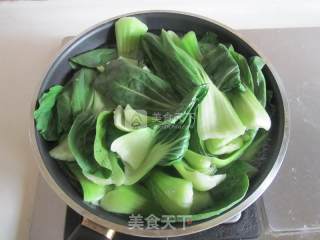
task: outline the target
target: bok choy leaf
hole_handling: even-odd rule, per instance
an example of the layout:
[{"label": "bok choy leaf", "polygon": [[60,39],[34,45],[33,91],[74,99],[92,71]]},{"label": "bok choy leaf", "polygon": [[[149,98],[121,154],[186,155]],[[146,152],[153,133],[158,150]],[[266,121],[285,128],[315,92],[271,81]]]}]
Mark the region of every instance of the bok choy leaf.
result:
[{"label": "bok choy leaf", "polygon": [[94,157],[97,162],[100,166],[108,169],[111,170],[111,164],[109,158],[109,153],[106,141],[107,123],[108,118],[112,117],[112,113],[106,111],[102,111],[98,116],[96,122],[96,132],[94,142]]},{"label": "bok choy leaf", "polygon": [[85,172],[83,173],[88,179],[97,184],[102,185],[109,185],[113,184],[117,186],[123,185],[125,180],[125,175],[119,160],[118,159],[114,153],[110,152],[109,152],[108,156],[110,163],[111,167],[111,171],[108,176],[100,167],[96,172],[92,173]]},{"label": "bok choy leaf", "polygon": [[266,130],[269,130],[271,126],[271,120],[268,114],[264,108],[251,91],[248,87],[245,91],[235,91],[231,93],[229,98],[231,101],[234,108],[242,122],[246,127],[248,129],[255,129],[262,128]]},{"label": "bok choy leaf", "polygon": [[42,137],[48,141],[55,141],[59,139],[60,134],[58,131],[57,127],[55,109],[54,109],[58,95],[62,92],[63,88],[63,87],[59,85],[54,85],[56,86],[51,87],[48,92],[43,94],[40,98],[39,101],[39,105],[38,109],[34,112],[34,118],[36,122],[36,128],[40,133]]},{"label": "bok choy leaf", "polygon": [[189,214],[191,209],[193,198],[193,190],[191,182],[180,178],[173,177],[162,172],[158,170],[156,170],[151,173],[150,177],[146,180],[146,184],[149,190],[151,191],[154,198],[160,206],[164,209],[166,213],[175,214]]},{"label": "bok choy leaf", "polygon": [[96,48],[98,49],[91,50],[77,55],[69,59],[69,62],[71,62],[71,66],[76,67],[97,68],[101,70],[104,70],[104,65],[111,60],[116,58],[117,57],[117,53],[115,49],[109,48]]},{"label": "bok choy leaf", "polygon": [[205,174],[210,175],[214,174],[216,172],[216,168],[213,164],[211,158],[211,157],[199,154],[190,150],[187,150],[184,156],[184,160],[194,169]]},{"label": "bok choy leaf", "polygon": [[123,17],[118,20],[115,24],[115,30],[116,40],[118,55],[120,56],[137,59],[138,55],[138,51],[141,37],[147,32],[148,28],[147,26],[136,18],[134,17]]},{"label": "bok choy leaf", "polygon": [[125,178],[124,173],[116,157],[113,153],[108,151],[107,138],[111,136],[107,134],[106,125],[109,121],[113,119],[112,113],[102,112],[99,114],[97,119],[96,115],[89,112],[83,112],[77,116],[72,126],[68,136],[69,147],[78,164],[82,170],[84,175],[93,182],[100,185],[107,185],[112,184],[119,185],[123,184]]},{"label": "bok choy leaf", "polygon": [[[104,96],[111,96],[113,102],[117,105],[125,106],[129,104],[132,109],[146,111],[149,120],[152,120],[152,116],[159,114],[163,116],[166,114],[174,115],[173,119],[166,119],[165,124],[176,122],[179,118],[187,115],[198,101],[201,98],[206,94],[206,86],[200,86],[189,91],[187,95],[180,99],[176,95],[175,91],[168,82],[158,77],[147,70],[141,68],[124,59],[119,59],[111,62],[108,65],[105,73],[101,73],[95,82],[95,87],[100,94]],[[118,117],[118,113],[114,116]],[[157,122],[151,124],[157,124]]]},{"label": "bok choy leaf", "polygon": [[211,190],[210,192],[212,200],[212,208],[206,210],[198,214],[194,214],[192,217],[193,220],[196,221],[204,219],[218,215],[232,207],[243,199],[249,187],[249,179],[246,173],[241,168],[239,169],[237,165],[233,165],[225,171],[227,177],[223,182],[216,187]]},{"label": "bok choy leaf", "polygon": [[226,176],[225,174],[209,175],[203,173],[196,170],[195,170],[189,166],[184,161],[180,161],[173,164],[173,165],[179,173],[183,178],[193,183],[193,188],[199,191],[207,191],[215,187],[221,183],[225,178]]},{"label": "bok choy leaf", "polygon": [[73,122],[73,113],[71,104],[72,88],[73,90],[72,83],[70,82],[65,85],[62,92],[58,95],[56,104],[57,116],[57,125],[58,131],[66,135],[69,131]]},{"label": "bok choy leaf", "polygon": [[231,141],[244,133],[245,128],[231,104],[224,94],[220,91],[217,88],[212,82],[208,82],[209,90],[207,95],[199,105],[198,109],[197,122],[197,128],[198,134],[201,140],[220,141],[227,143]]},{"label": "bok choy leaf", "polygon": [[272,91],[266,88],[267,83],[262,71],[264,63],[260,57],[254,56],[248,59],[246,49],[235,50],[231,43],[220,42],[216,33],[208,32],[199,37],[193,30],[185,33],[162,30],[158,35],[148,32],[148,27],[136,17],[124,17],[115,21],[115,31],[116,49],[106,43],[95,49],[86,51],[70,58],[69,63],[72,69],[72,77],[64,86],[56,85],[52,87],[39,98],[39,104],[34,112],[35,126],[44,140],[53,142],[47,144],[55,146],[49,151],[50,157],[57,159],[57,163],[78,190],[82,189],[84,201],[101,207],[107,211],[119,214],[192,214],[192,221],[202,220],[219,215],[236,205],[246,196],[249,186],[249,179],[255,175],[258,170],[254,161],[260,148],[265,149],[262,145],[271,126],[271,119],[267,113],[273,114],[276,107],[271,103]]},{"label": "bok choy leaf", "polygon": [[234,60],[236,61],[238,65],[240,70],[240,74],[241,82],[246,86],[252,91],[254,91],[254,85],[252,76],[251,71],[249,67],[248,63],[245,57],[239,53],[234,50],[233,47],[228,49],[230,50],[229,51]]},{"label": "bok choy leaf", "polygon": [[85,202],[93,203],[97,203],[105,194],[108,190],[111,190],[111,188],[107,186],[105,186],[99,185],[94,183],[88,179],[83,175],[81,170],[77,165],[73,164],[68,164],[70,170],[78,180],[81,186],[83,194],[83,198]]},{"label": "bok choy leaf", "polygon": [[110,212],[119,213],[123,214],[144,213],[151,209],[152,203],[150,199],[150,195],[147,190],[143,187],[139,185],[132,185],[130,186],[121,186],[117,187],[113,190],[107,192],[100,202],[100,206],[104,209]]},{"label": "bok choy leaf", "polygon": [[242,147],[235,151],[225,156],[219,158],[217,157],[213,157],[211,158],[213,163],[217,168],[221,168],[227,166],[237,160],[243,155],[246,150],[251,144],[254,139],[255,136],[257,131],[255,130],[248,130],[243,136],[244,143],[243,143]]},{"label": "bok choy leaf", "polygon": [[[124,163],[128,164],[131,168],[135,170],[139,168],[149,151],[153,143],[155,136],[155,131],[150,128],[143,128],[122,136],[118,138],[112,143],[111,147],[111,151],[118,153],[118,154]],[[139,141],[136,140],[139,139]]]},{"label": "bok choy leaf", "polygon": [[84,111],[90,110],[92,108],[94,101],[94,95],[93,82],[96,77],[96,73],[94,70],[82,68],[82,69],[75,73],[71,81],[73,85],[71,101],[71,105],[74,117],[75,116]]},{"label": "bok choy leaf", "polygon": [[[164,79],[168,79],[172,84],[180,95],[180,96],[184,96],[188,95],[188,93],[201,85],[207,85],[203,75],[205,74],[204,71],[198,62],[192,58],[189,54],[175,44],[168,33],[162,29],[161,35],[161,39],[157,36],[153,34],[149,33],[145,34],[142,40],[142,45],[143,49],[149,60],[156,74]],[[198,101],[200,102],[204,95],[199,97]],[[164,61],[167,64],[163,64]]]},{"label": "bok choy leaf", "polygon": [[201,62],[203,57],[199,47],[196,35],[194,31],[189,31],[191,32],[186,33],[181,40],[181,48],[185,50],[189,55],[199,62]]},{"label": "bok choy leaf", "polygon": [[240,70],[238,65],[226,47],[222,44],[219,44],[207,54],[204,57],[202,64],[205,70],[214,84],[218,87],[217,88],[224,92],[234,89],[242,89],[240,74]]},{"label": "bok choy leaf", "polygon": [[[144,128],[131,132],[115,140],[111,146],[111,150],[117,153],[121,158],[125,165],[125,173],[126,177],[125,184],[130,185],[135,183],[145,176],[152,168],[158,164],[163,165],[170,165],[176,161],[182,159],[187,149],[190,136],[189,130],[191,119],[189,118],[179,126],[173,129],[160,126],[156,129]],[[136,139],[140,139],[140,141],[136,141]]]},{"label": "bok choy leaf", "polygon": [[69,147],[68,144],[68,138],[66,137],[60,141],[58,145],[51,150],[49,151],[49,155],[53,158],[58,160],[67,161],[74,161],[75,159],[71,152]]},{"label": "bok choy leaf", "polygon": [[266,105],[267,98],[266,95],[266,83],[265,78],[263,74],[262,69],[263,68],[265,64],[262,58],[256,56],[249,59],[249,66],[252,74],[254,86],[254,93],[257,98],[263,107],[267,106]]},{"label": "bok choy leaf", "polygon": [[201,52],[203,56],[207,54],[218,45],[218,38],[217,34],[216,34],[212,32],[206,32],[202,37],[200,40],[198,44]]},{"label": "bok choy leaf", "polygon": [[191,207],[191,212],[192,214],[196,214],[200,212],[209,208],[212,204],[212,199],[210,194],[209,191],[202,192],[194,190],[192,206]]},{"label": "bok choy leaf", "polygon": [[219,155],[228,154],[233,152],[241,148],[244,142],[242,136],[240,136],[225,145],[217,147],[216,146],[214,143],[212,145],[210,141],[206,141],[206,148],[209,149],[210,153],[211,153],[214,155]]},{"label": "bok choy leaf", "polygon": [[151,114],[154,112],[172,112],[175,106],[179,103],[170,84],[167,82],[148,71],[141,68],[124,59],[119,59],[110,62],[107,66],[107,70],[99,75],[95,82],[95,87],[100,94],[104,96],[111,96],[113,102],[117,105],[125,106],[128,104],[133,108],[139,110],[144,110]]},{"label": "bok choy leaf", "polygon": [[95,115],[90,112],[81,112],[76,118],[70,130],[68,137],[68,144],[72,154],[75,158],[77,163],[84,172],[92,173],[96,172],[99,168],[98,164],[95,160],[93,150],[95,134],[96,119],[97,119],[96,115]]}]

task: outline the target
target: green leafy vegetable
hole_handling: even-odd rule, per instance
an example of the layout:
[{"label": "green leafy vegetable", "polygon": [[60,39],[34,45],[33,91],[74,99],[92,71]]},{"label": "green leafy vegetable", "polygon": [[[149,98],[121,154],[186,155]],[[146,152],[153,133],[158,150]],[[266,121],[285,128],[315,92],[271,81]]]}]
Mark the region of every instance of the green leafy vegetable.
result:
[{"label": "green leafy vegetable", "polygon": [[[93,149],[95,136],[96,116],[90,112],[83,112],[78,115],[73,124],[70,130],[68,137],[68,144],[72,154],[75,158],[77,163],[84,172],[92,174],[101,169],[100,167],[94,158],[94,153]],[[106,176],[109,176],[110,172],[102,169],[102,170]]]},{"label": "green leafy vegetable", "polygon": [[186,34],[185,34],[181,40],[181,47],[192,57],[198,61],[201,62],[203,57],[200,50],[195,32],[193,31],[191,31]]},{"label": "green leafy vegetable", "polygon": [[192,206],[191,207],[191,212],[192,214],[196,214],[200,212],[201,211],[208,209],[212,204],[213,202],[210,193],[207,191],[203,192],[197,191],[194,190]]},{"label": "green leafy vegetable", "polygon": [[241,148],[230,154],[226,156],[220,158],[216,157],[212,157],[212,161],[214,165],[218,168],[222,168],[239,159],[244,153],[251,144],[256,134],[256,130],[248,130],[243,136],[244,143]]},{"label": "green leafy vegetable", "polygon": [[71,81],[72,81],[73,85],[73,90],[71,100],[71,104],[74,116],[75,116],[81,112],[85,111],[90,110],[93,105],[94,99],[94,93],[92,85],[94,80],[96,76],[96,72],[95,71],[90,69],[82,68],[74,75]]},{"label": "green leafy vegetable", "polygon": [[111,111],[113,110],[114,106],[113,107],[112,103],[104,101],[102,96],[96,91],[94,91],[93,105],[91,109],[92,109],[91,111],[97,114],[104,110]]},{"label": "green leafy vegetable", "polygon": [[246,86],[252,91],[254,91],[254,85],[252,76],[251,71],[249,67],[248,63],[245,57],[239,53],[236,52],[233,48],[229,48],[229,52],[230,52],[233,58],[237,63],[239,67],[240,70],[240,74],[241,82]]},{"label": "green leafy vegetable", "polygon": [[190,150],[187,150],[184,156],[184,158],[189,165],[194,169],[199,171],[200,172],[210,175],[215,173],[216,169],[215,167],[212,163],[211,157],[205,156],[206,155],[201,155],[197,153]]},{"label": "green leafy vegetable", "polygon": [[[157,36],[150,33],[146,33],[142,40],[142,47],[153,67],[158,75],[164,79],[170,80],[175,87],[180,96],[186,96],[189,92],[202,85],[206,84],[205,77],[204,75],[206,75],[203,69],[198,62],[182,49],[176,45],[166,31],[163,30],[161,33],[161,39]],[[201,95],[202,99],[205,95]],[[202,101],[199,97],[198,101]],[[164,61],[167,64],[163,64]]]},{"label": "green leafy vegetable", "polygon": [[[143,128],[129,133],[115,140],[111,146],[111,150],[117,152],[117,153],[125,163],[125,173],[126,177],[125,184],[130,185],[135,183],[145,176],[152,168],[158,164],[163,165],[170,165],[176,161],[182,159],[188,147],[189,138],[190,138],[189,128],[191,121],[190,117],[186,121],[179,126],[173,129],[163,127],[159,127],[155,129],[147,128]],[[136,139],[140,139],[140,141],[136,141]]]},{"label": "green leafy vegetable", "polygon": [[[209,90],[204,100],[200,104],[198,110],[197,127],[198,125],[197,132],[193,132],[191,139],[191,149],[197,150],[200,154],[205,154],[207,150],[211,154],[223,154],[231,152],[239,148],[242,145],[238,144],[228,143],[239,137],[245,130],[244,126],[241,123],[237,115],[232,108],[232,107],[224,95],[216,87],[207,76],[205,78],[208,83]],[[216,68],[215,64],[219,67],[220,72],[216,72],[212,67],[211,71],[215,72],[220,79],[225,78],[227,84],[235,85],[228,88],[231,89],[237,87],[238,90],[243,90],[243,86],[239,80],[239,70],[236,62],[232,58],[225,47],[222,44],[216,45],[216,36],[209,33],[202,39],[203,43],[211,45],[210,49],[213,52],[206,54],[206,58],[203,60],[203,64],[206,68],[208,62],[212,63],[211,58],[216,55],[218,62],[210,66]],[[227,110],[224,114],[218,113],[214,113],[215,110],[221,111],[220,110]],[[214,137],[208,135],[210,134],[219,135]],[[218,120],[216,121],[208,120],[215,118]],[[230,136],[221,136],[221,134],[227,134]],[[211,106],[208,112],[207,110],[207,106]],[[221,116],[221,120],[217,118]],[[226,119],[222,118],[226,115]],[[226,108],[222,107],[225,104]],[[215,108],[212,107],[217,104]],[[229,144],[228,147],[224,145]],[[204,144],[206,147],[206,151],[204,146]]]},{"label": "green leafy vegetable", "polygon": [[149,112],[173,112],[172,108],[178,104],[178,100],[176,98],[173,90],[169,83],[163,80],[150,72],[143,69],[123,59],[119,59],[110,62],[107,66],[106,72],[100,74],[95,83],[95,87],[100,94],[104,96],[110,96],[115,104],[125,106],[129,104],[132,108]]},{"label": "green leafy vegetable", "polygon": [[147,26],[136,18],[134,17],[123,17],[118,20],[115,25],[115,31],[117,47],[118,55],[121,56],[131,58],[137,58],[139,45],[140,45],[140,40],[143,35],[147,32],[148,28]]},{"label": "green leafy vegetable", "polygon": [[191,182],[192,182],[194,189],[198,190],[199,191],[207,191],[215,187],[222,182],[225,178],[225,174],[211,175],[209,175],[205,174],[193,169],[184,162],[180,161],[175,163],[174,162],[174,166],[181,176],[185,179]]},{"label": "green leafy vegetable", "polygon": [[199,120],[197,115],[198,111],[198,107],[195,107],[193,113],[191,114],[194,114],[195,118],[193,122],[193,126],[190,130],[190,136],[189,149],[196,153],[200,154],[201,155],[207,155],[207,151],[205,147],[204,141],[203,141],[200,139],[198,129],[197,130],[198,122]]},{"label": "green leafy vegetable", "polygon": [[202,37],[199,42],[199,46],[202,54],[205,55],[207,54],[218,45],[218,38],[216,34],[212,32],[206,32]]},{"label": "green leafy vegetable", "polygon": [[[112,115],[108,115],[106,112],[102,112],[99,116],[97,122],[97,116],[89,112],[83,112],[77,116],[73,124],[68,137],[69,147],[78,164],[81,168],[85,176],[95,183],[102,185],[106,185],[113,184],[120,185],[124,183],[125,179],[124,173],[120,166],[115,156],[106,149],[107,144],[104,137],[108,137],[102,124],[108,121],[108,117],[112,119]],[[98,131],[96,138],[96,125],[98,125],[97,131]]]},{"label": "green leafy vegetable", "polygon": [[64,138],[59,143],[59,144],[51,150],[50,149],[49,155],[53,158],[58,159],[56,160],[69,161],[74,161],[75,159],[70,150],[68,144],[68,138],[66,137]]},{"label": "green leafy vegetable", "polygon": [[83,172],[83,174],[87,179],[96,184],[104,186],[113,184],[112,183],[112,180],[110,176],[110,171],[109,173],[108,171],[109,175],[105,174],[105,172],[101,171],[101,168],[92,173],[88,172]]},{"label": "green leafy vegetable", "polygon": [[246,173],[241,170],[243,169],[238,169],[236,165],[234,165],[226,171],[227,178],[220,184],[216,187],[211,190],[212,204],[213,207],[199,214],[192,215],[192,219],[195,221],[204,219],[218,215],[234,206],[243,199],[249,187],[249,179]]},{"label": "green leafy vegetable", "polygon": [[36,123],[36,128],[40,133],[45,140],[52,141],[58,140],[60,135],[57,129],[56,116],[54,109],[56,102],[57,97],[61,92],[63,89],[63,87],[59,85],[54,85],[56,86],[51,87],[48,92],[43,94],[39,100],[39,105],[38,109],[34,112],[34,116]]},{"label": "green leafy vegetable", "polygon": [[174,32],[169,30],[168,32],[167,30],[167,33],[168,37],[172,40],[175,45],[181,47],[181,40],[179,36]]},{"label": "green leafy vegetable", "polygon": [[56,108],[57,116],[57,125],[58,131],[64,134],[68,134],[69,131],[74,120],[78,114],[84,111],[91,111],[96,114],[104,110],[108,110],[112,107],[110,103],[108,104],[102,100],[102,98],[99,93],[94,90],[93,86],[93,82],[96,75],[94,71],[89,69],[84,69],[76,72],[71,80],[66,85],[61,92],[57,98]]},{"label": "green leafy vegetable", "polygon": [[211,141],[211,144],[215,144],[219,146],[219,142],[227,143],[231,141],[244,133],[245,128],[231,104],[224,94],[220,91],[217,88],[213,83],[209,82],[209,90],[206,96],[200,104],[198,109],[197,124],[197,128],[198,134],[200,139],[204,141]]},{"label": "green leafy vegetable", "polygon": [[[119,59],[111,62],[108,66],[106,72],[101,74],[96,80],[95,87],[100,94],[104,96],[112,96],[112,99],[115,104],[125,106],[129,104],[133,109],[146,111],[148,115],[154,115],[159,114],[163,116],[166,114],[174,115],[174,117],[165,121],[173,123],[177,121],[182,116],[186,116],[192,109],[199,99],[203,97],[206,93],[206,86],[200,86],[188,92],[188,93],[184,98],[180,99],[177,98],[175,92],[169,83],[161,79],[149,71],[143,69],[123,59]],[[153,120],[150,117],[149,120]]]},{"label": "green leafy vegetable", "polygon": [[265,130],[269,130],[271,126],[271,120],[268,114],[264,108],[257,99],[248,87],[245,91],[241,92],[240,91],[232,92],[230,95],[230,99],[234,108],[242,122],[248,129],[253,129],[264,128]]},{"label": "green leafy vegetable", "polygon": [[149,198],[150,195],[146,189],[141,186],[137,185],[133,185],[131,186],[120,186],[115,188],[115,189],[108,192],[106,194],[100,202],[100,206],[104,209],[111,212],[124,214],[141,213],[145,212],[152,204]]},{"label": "green leafy vegetable", "polygon": [[160,127],[157,132],[155,139],[155,147],[152,149],[150,157],[151,159],[156,156],[158,156],[157,151],[161,152],[166,149],[167,149],[166,153],[163,157],[159,164],[163,166],[167,166],[172,164],[176,161],[181,160],[185,154],[187,150],[190,137],[190,131],[189,131],[191,123],[191,118],[190,116],[182,122],[176,123],[176,125],[171,126],[171,125]]},{"label": "green leafy vegetable", "polygon": [[117,56],[116,50],[115,49],[107,48],[100,48],[92,50],[80,54],[73,57],[69,60],[72,64],[72,66],[78,67],[78,66],[90,68],[98,68],[100,69],[104,68],[104,65],[111,60],[115,59]]},{"label": "green leafy vegetable", "polygon": [[112,171],[111,177],[112,183],[113,184],[117,185],[115,186],[119,186],[123,184],[124,184],[125,180],[125,174],[122,168],[119,163],[120,162],[117,158],[115,154],[111,153],[109,153],[109,158],[111,163]]},{"label": "green leafy vegetable", "polygon": [[215,48],[205,55],[203,59],[202,64],[205,70],[208,74],[213,83],[222,91],[225,92],[231,90],[235,88],[238,89],[242,89],[240,74],[240,70],[238,65],[226,47],[222,44],[218,44]]},{"label": "green leafy vegetable", "polygon": [[154,198],[157,202],[167,213],[174,214],[189,214],[192,205],[193,195],[192,183],[183,179],[170,176],[160,171],[156,170],[157,171],[152,172],[151,176],[147,179],[146,184],[149,190],[151,191]]},{"label": "green leafy vegetable", "polygon": [[263,68],[265,64],[262,58],[256,56],[249,59],[249,66],[252,74],[254,86],[254,93],[257,98],[263,107],[267,106],[266,105],[266,83],[265,78],[263,74],[262,69]]},{"label": "green leafy vegetable", "polygon": [[96,184],[86,178],[82,173],[80,168],[76,165],[72,164],[73,165],[69,165],[69,168],[78,180],[79,181],[82,188],[83,194],[83,198],[85,202],[96,203],[103,197],[108,190],[110,190],[110,187],[108,187]]},{"label": "green leafy vegetable", "polygon": [[219,215],[239,203],[245,196],[249,187],[249,179],[257,174],[259,164],[254,161],[264,148],[265,139],[271,126],[271,120],[265,108],[272,114],[274,109],[271,102],[272,92],[266,88],[267,83],[262,70],[265,62],[259,57],[254,55],[249,59],[235,50],[231,43],[220,43],[217,33],[206,32],[200,39],[193,30],[185,33],[162,30],[159,35],[148,32],[148,27],[135,17],[124,17],[116,21],[115,26],[116,50],[105,44],[98,48],[84,52],[69,59],[72,70],[72,77],[64,86],[56,85],[52,87],[39,98],[39,105],[34,113],[35,125],[43,139],[50,141],[50,155],[69,178],[73,186],[82,191],[84,201],[101,207],[107,211],[120,214],[192,214],[192,221],[201,220]]},{"label": "green leafy vegetable", "polygon": [[63,91],[57,96],[56,104],[57,116],[57,127],[59,132],[66,134],[68,133],[70,129],[73,122],[73,115],[71,103],[72,88],[72,84],[68,83],[65,87],[64,85]]},{"label": "green leafy vegetable", "polygon": [[111,173],[104,171],[100,167],[96,172],[92,173],[84,172],[84,174],[88,179],[97,184],[102,185],[109,185],[113,184],[117,186],[124,184],[125,180],[125,175],[123,170],[119,163],[119,161],[114,153],[110,152],[109,151],[108,157],[110,162],[111,168]]},{"label": "green leafy vegetable", "polygon": [[[150,128],[143,128],[130,133],[129,133],[118,138],[112,143],[111,147],[111,151],[116,152],[120,157],[124,163],[128,164],[131,168],[135,170],[139,168],[146,157],[152,146],[156,134],[154,130]],[[136,140],[139,139],[139,141]]]},{"label": "green leafy vegetable", "polygon": [[211,154],[215,155],[219,155],[228,154],[233,152],[236,150],[237,150],[242,147],[243,143],[243,137],[241,136],[239,136],[225,145],[221,146],[217,145],[214,141],[210,140],[205,142],[206,147]]},{"label": "green leafy vegetable", "polygon": [[106,141],[107,121],[108,117],[112,117],[112,113],[106,112],[108,111],[101,111],[97,118],[96,125],[96,131],[94,143],[94,157],[98,164],[103,167],[108,169],[111,170],[111,165],[109,157],[109,153]]},{"label": "green leafy vegetable", "polygon": [[114,122],[114,116],[113,118],[109,118],[108,116],[106,126],[107,124],[108,128],[106,132],[106,136],[104,140],[106,141],[106,145],[108,149],[110,149],[112,144],[114,140],[126,134],[127,133],[123,131],[118,129],[115,125]]}]

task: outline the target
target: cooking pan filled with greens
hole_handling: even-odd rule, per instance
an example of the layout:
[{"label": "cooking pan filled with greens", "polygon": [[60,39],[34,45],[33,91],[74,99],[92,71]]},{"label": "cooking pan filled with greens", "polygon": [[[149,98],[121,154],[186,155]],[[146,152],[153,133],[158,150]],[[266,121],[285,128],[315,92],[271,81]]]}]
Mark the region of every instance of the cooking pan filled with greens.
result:
[{"label": "cooking pan filled with greens", "polygon": [[[68,74],[64,74],[64,79],[55,79],[40,92],[33,114],[38,144],[43,145],[40,151],[43,157],[47,150],[46,164],[55,167],[48,172],[60,171],[87,207],[101,213],[127,217],[132,214],[151,215],[189,215],[194,223],[222,215],[253,193],[270,171],[280,150],[285,123],[280,121],[283,108],[276,105],[282,101],[279,91],[268,78],[270,73],[261,57],[255,54],[243,54],[238,44],[234,44],[218,31],[198,31],[190,27],[190,31],[181,31],[169,28],[149,29],[148,21],[134,17],[123,17],[114,21],[114,27],[110,28],[104,44],[83,50],[67,56]],[[264,163],[258,160],[263,152]],[[110,44],[110,35],[114,40]]]}]

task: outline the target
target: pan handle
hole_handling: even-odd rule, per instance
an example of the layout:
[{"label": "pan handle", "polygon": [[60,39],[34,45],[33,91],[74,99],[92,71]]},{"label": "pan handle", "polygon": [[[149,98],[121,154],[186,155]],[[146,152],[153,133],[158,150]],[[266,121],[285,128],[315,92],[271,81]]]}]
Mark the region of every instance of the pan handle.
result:
[{"label": "pan handle", "polygon": [[87,239],[94,240],[112,240],[116,232],[112,229],[108,229],[97,224],[93,222],[88,219],[84,218],[82,222],[72,233],[68,238],[68,240],[89,240]]}]

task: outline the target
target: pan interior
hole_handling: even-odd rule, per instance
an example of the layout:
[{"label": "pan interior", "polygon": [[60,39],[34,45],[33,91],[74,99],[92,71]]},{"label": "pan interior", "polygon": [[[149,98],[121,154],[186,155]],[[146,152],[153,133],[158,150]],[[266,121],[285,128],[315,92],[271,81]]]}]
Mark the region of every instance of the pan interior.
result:
[{"label": "pan interior", "polygon": [[[175,13],[158,12],[160,13],[142,13],[134,15],[148,25],[150,31],[157,32],[163,29],[184,33],[193,30],[200,36],[208,31],[212,31],[218,34],[220,41],[231,43],[237,51],[247,57],[258,55],[258,53],[239,37],[226,29],[209,21],[197,17]],[[252,194],[265,179],[276,161],[279,153],[282,142],[284,129],[284,111],[282,99],[276,80],[267,65],[264,70],[268,88],[273,91],[272,106],[271,112],[272,120],[272,127],[268,139],[263,147],[261,153],[255,162],[259,168],[259,172],[255,178],[251,179],[250,184],[250,188],[247,194],[247,197]],[[100,46],[104,44],[115,44],[114,27],[116,19],[99,25],[80,37],[62,52],[53,64],[47,74],[42,84],[39,92],[39,96],[50,87],[55,84],[63,83],[66,79],[70,79],[70,75],[73,72],[68,63],[70,57],[80,53]],[[48,153],[52,146],[43,140],[36,131],[36,139],[39,150],[44,163],[49,173],[57,184],[72,200],[83,208],[95,215],[112,222],[126,226],[128,225],[128,217],[121,215],[109,213],[96,206],[84,203],[81,196],[70,183],[69,179],[64,174],[59,167],[56,161],[50,157]],[[197,225],[201,222],[192,223]]]}]

